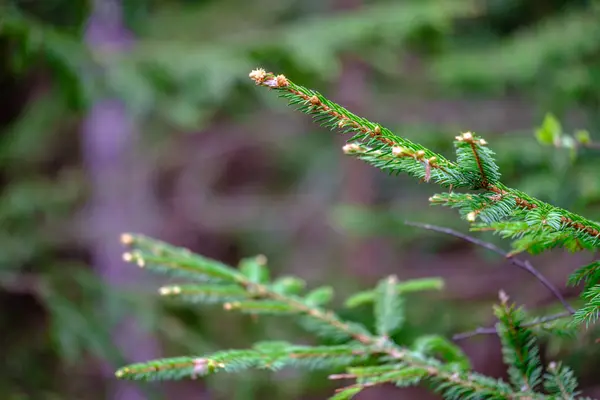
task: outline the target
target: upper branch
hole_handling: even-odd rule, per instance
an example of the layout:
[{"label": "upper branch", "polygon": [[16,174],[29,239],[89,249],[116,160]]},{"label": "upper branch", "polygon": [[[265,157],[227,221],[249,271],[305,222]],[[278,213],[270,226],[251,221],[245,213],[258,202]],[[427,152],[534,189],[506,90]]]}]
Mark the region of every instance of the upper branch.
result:
[{"label": "upper branch", "polygon": [[[600,248],[600,224],[576,214],[541,201],[517,190],[506,187],[499,180],[500,174],[486,141],[469,132],[456,137],[457,162],[452,162],[441,155],[399,136],[385,128],[353,114],[339,105],[327,99],[317,92],[295,84],[283,75],[277,75],[258,69],[251,72],[249,76],[258,85],[268,87],[278,92],[301,111],[314,116],[315,120],[324,126],[354,135],[344,151],[391,173],[405,173],[427,182],[432,181],[444,187],[460,187],[484,191],[459,198],[457,205],[465,209],[464,215],[471,223],[480,218],[490,228],[512,237],[514,228],[526,234],[519,244],[521,250],[543,249],[555,246],[564,246],[574,250]],[[446,202],[449,196],[439,196],[432,198],[438,203]],[[507,221],[520,223],[514,226],[506,225]]]}]

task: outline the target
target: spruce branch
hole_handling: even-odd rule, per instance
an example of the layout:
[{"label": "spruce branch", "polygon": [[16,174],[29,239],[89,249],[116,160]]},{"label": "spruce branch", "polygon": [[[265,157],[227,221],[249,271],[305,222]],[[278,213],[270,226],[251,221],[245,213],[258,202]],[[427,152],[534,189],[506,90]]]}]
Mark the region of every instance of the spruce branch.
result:
[{"label": "spruce branch", "polygon": [[522,260],[512,256],[495,245],[462,233],[449,228],[426,224],[405,221],[406,225],[417,227],[424,229],[442,233],[450,235],[485,248],[502,256],[512,264],[524,270],[533,276],[553,294],[561,303],[570,314],[576,313],[574,309],[566,300],[555,286],[527,260]]},{"label": "spruce branch", "polygon": [[[600,224],[533,198],[500,182],[500,172],[486,141],[469,131],[458,136],[454,140],[457,157],[455,162],[393,133],[385,128],[353,114],[314,91],[294,84],[282,75],[275,75],[261,69],[250,72],[250,76],[257,84],[271,88],[323,125],[354,136],[344,147],[344,152],[394,174],[405,173],[424,181],[451,188],[450,192],[432,196],[431,203],[457,208],[476,230],[492,230],[513,239],[514,252],[507,253],[493,245],[447,229],[428,225],[408,224],[451,234],[494,251],[533,275],[561,301],[569,312],[528,321],[524,310],[508,303],[508,297],[501,291],[500,304],[494,310],[499,322],[493,330],[501,339],[504,359],[509,371],[510,383],[490,378],[471,371],[469,361],[457,345],[438,335],[421,336],[411,344],[398,344],[390,337],[402,327],[405,318],[403,292],[438,289],[443,285],[434,279],[400,282],[393,276],[381,280],[375,289],[359,293],[345,301],[348,306],[371,304],[375,318],[374,329],[343,318],[325,306],[333,299],[333,289],[327,285],[306,292],[304,281],[294,277],[271,278],[264,255],[243,259],[234,267],[141,235],[124,234],[121,239],[129,249],[124,255],[124,260],[157,273],[188,279],[190,283],[165,285],[159,292],[169,299],[196,303],[221,304],[224,310],[260,315],[289,315],[295,317],[304,328],[335,343],[322,346],[301,346],[281,341],[255,343],[251,348],[220,351],[208,355],[169,358],[128,365],[116,371],[117,378],[145,380],[195,378],[221,372],[238,372],[253,368],[275,370],[290,366],[345,371],[330,375],[330,379],[352,379],[354,383],[337,391],[333,399],[349,399],[367,387],[388,383],[398,386],[426,385],[447,399],[456,400],[493,399],[539,399],[574,398],[577,384],[570,369],[551,363],[544,375],[533,327],[571,314],[573,310],[556,289],[528,262],[514,258],[515,253],[526,250],[533,253],[560,246],[573,250],[600,248]],[[575,313],[574,322],[595,322],[600,308],[600,286],[594,281],[598,266],[591,264],[577,271],[572,278],[573,283],[585,282],[586,306]],[[466,188],[469,193],[452,193],[452,188]],[[542,384],[547,393],[538,392]]]},{"label": "spruce branch", "polygon": [[600,280],[600,260],[595,260],[589,264],[578,269],[571,274],[567,283],[572,286],[576,286],[583,282],[587,288],[596,283]]},{"label": "spruce branch", "polygon": [[573,321],[579,324],[584,323],[586,327],[597,322],[600,317],[600,284],[588,287],[580,296],[584,299],[585,303],[581,308],[577,310],[573,316]]},{"label": "spruce branch", "polygon": [[[461,200],[462,208],[471,209],[463,215],[471,223],[484,216],[484,223],[478,227],[491,229],[508,236],[514,235],[513,231],[506,231],[506,226],[496,224],[510,222],[523,222],[527,224],[527,230],[521,230],[515,251],[530,251],[535,252],[559,246],[574,250],[600,248],[600,224],[568,211],[543,202],[515,189],[508,188],[499,181],[500,174],[493,158],[494,153],[488,149],[486,141],[470,132],[464,133],[456,137],[457,161],[453,162],[427,148],[395,135],[386,128],[355,115],[316,92],[291,82],[287,77],[267,72],[263,69],[255,69],[248,75],[258,85],[273,89],[304,113],[312,115],[316,122],[331,129],[339,129],[342,133],[354,135],[344,148],[344,152],[394,174],[405,173],[427,182],[433,181],[444,187],[462,187],[477,191]],[[475,203],[489,202],[491,210],[488,214],[483,208],[477,208]],[[437,195],[431,198],[433,202],[443,205],[443,201]],[[493,204],[504,203],[498,208],[494,208]]]},{"label": "spruce branch", "polygon": [[570,368],[564,366],[559,362],[551,362],[548,367],[545,375],[544,376],[544,387],[549,394],[555,395],[557,399],[566,400],[572,400],[580,393],[576,390],[578,384],[573,372]]},{"label": "spruce branch", "polygon": [[541,381],[542,371],[536,339],[531,330],[524,326],[525,319],[525,315],[522,309],[516,307],[508,304],[508,297],[502,290],[500,293],[500,305],[495,307],[495,313],[499,321],[497,325],[498,334],[501,340],[503,347],[504,360],[507,365],[510,378],[512,384],[523,392],[530,392],[534,391]]},{"label": "spruce branch", "polygon": [[[367,379],[364,375],[358,379],[358,370],[350,370],[350,374],[357,377],[357,388],[388,382],[403,386],[424,382],[444,394],[447,399],[467,399],[484,398],[517,399],[519,395],[505,383],[468,371],[468,362],[457,347],[439,337],[429,337],[415,343],[413,349],[395,344],[387,335],[400,326],[401,321],[392,311],[401,312],[402,305],[398,298],[401,286],[394,277],[382,280],[371,298],[378,315],[378,334],[371,333],[364,325],[343,320],[335,313],[322,307],[331,297],[331,289],[325,286],[301,296],[297,289],[302,286],[295,278],[285,277],[272,282],[265,271],[267,259],[263,256],[242,260],[238,269],[140,235],[125,234],[122,238],[123,243],[130,247],[124,258],[130,262],[158,273],[174,276],[179,268],[206,283],[185,285],[170,285],[160,289],[161,295],[197,303],[222,303],[225,310],[236,310],[259,314],[298,314],[310,329],[342,341],[338,346],[298,346],[283,342],[258,343],[252,349],[230,350],[203,356],[170,358],[125,366],[116,372],[117,378],[147,380],[193,378],[219,372],[234,372],[250,368],[277,369],[287,366],[300,366],[315,368],[349,367],[370,357],[376,357],[383,363],[379,372]],[[431,287],[431,283],[418,282],[415,288]],[[397,366],[390,370],[385,370],[390,365]],[[208,282],[206,278],[218,278]],[[283,280],[290,285],[282,285]]]}]

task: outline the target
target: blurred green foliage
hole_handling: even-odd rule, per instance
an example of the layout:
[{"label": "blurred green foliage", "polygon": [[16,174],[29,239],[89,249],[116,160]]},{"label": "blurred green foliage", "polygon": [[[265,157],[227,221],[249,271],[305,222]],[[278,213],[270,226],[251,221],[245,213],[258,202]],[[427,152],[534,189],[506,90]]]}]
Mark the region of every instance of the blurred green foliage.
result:
[{"label": "blurred green foliage", "polygon": [[[202,220],[203,229],[231,247],[222,257],[266,252],[273,266],[302,265],[308,280],[322,282],[334,275],[341,291],[365,286],[344,267],[344,246],[329,237],[320,246],[298,245],[307,219],[323,219],[346,240],[384,238],[394,243],[387,257],[398,260],[410,246],[433,254],[453,241],[405,227],[405,218],[458,228],[456,219],[445,210],[425,208],[430,190],[424,184],[410,193],[384,176],[373,177],[374,201],[360,205],[342,197],[344,172],[331,137],[305,131],[306,125],[280,121],[292,115],[267,93],[249,90],[248,72],[258,65],[287,75],[310,86],[339,87],[350,54],[368,70],[361,114],[443,153],[451,153],[451,138],[461,130],[478,129],[496,151],[505,183],[541,199],[597,219],[600,215],[600,188],[594,150],[582,147],[575,158],[563,147],[541,146],[535,138],[547,143],[556,136],[556,123],[543,117],[551,111],[566,133],[586,129],[572,136],[579,142],[598,140],[600,92],[600,11],[598,1],[536,0],[409,0],[403,1],[365,0],[358,10],[336,11],[334,1],[242,0],[123,0],[126,21],[135,36],[135,46],[127,52],[91,52],[83,38],[91,2],[67,0],[6,0],[0,3],[0,80],[3,84],[0,147],[0,315],[0,336],[10,338],[3,356],[12,361],[0,368],[0,388],[10,399],[82,397],[64,377],[74,374],[86,383],[89,355],[114,355],[108,332],[114,321],[106,321],[91,306],[98,291],[110,290],[117,304],[144,316],[147,328],[159,333],[165,352],[186,354],[242,346],[262,337],[278,337],[278,332],[293,330],[269,321],[259,325],[250,320],[155,302],[152,294],[123,294],[99,286],[89,270],[89,243],[78,225],[89,191],[80,153],[79,126],[92,102],[107,95],[121,97],[145,134],[147,154],[153,163],[157,193],[166,190],[162,181],[181,170],[181,152],[195,136],[196,150],[217,131],[227,143],[228,131],[219,133],[219,121],[234,121],[243,134],[231,135],[230,142],[243,141],[240,151],[225,146],[186,172],[201,175],[213,164],[216,183],[192,184],[198,204],[206,189],[219,205],[216,221]],[[273,385],[265,374],[250,374],[236,389],[219,379],[206,383],[213,392],[230,399],[297,397],[320,390],[324,380],[294,373],[283,384]],[[448,331],[464,328],[465,312],[434,306],[424,298],[410,312],[420,315],[407,332]],[[522,105],[506,108],[499,123],[488,122],[486,110],[495,109],[494,103],[478,107],[492,98]],[[444,114],[463,101],[476,128],[463,119],[433,118],[438,108]],[[323,204],[323,213],[294,214],[304,196],[308,205]],[[197,223],[179,224],[199,242],[207,236]],[[227,193],[252,193],[256,196],[227,203]],[[259,209],[260,217],[237,213],[227,221],[230,210]],[[255,115],[266,101],[280,114]],[[247,171],[235,164],[242,154],[253,163]],[[182,215],[191,222],[199,218],[193,208]],[[105,73],[92,77],[86,72],[102,66]],[[204,254],[209,244],[199,243],[194,250]],[[293,261],[302,251],[306,260]]]}]

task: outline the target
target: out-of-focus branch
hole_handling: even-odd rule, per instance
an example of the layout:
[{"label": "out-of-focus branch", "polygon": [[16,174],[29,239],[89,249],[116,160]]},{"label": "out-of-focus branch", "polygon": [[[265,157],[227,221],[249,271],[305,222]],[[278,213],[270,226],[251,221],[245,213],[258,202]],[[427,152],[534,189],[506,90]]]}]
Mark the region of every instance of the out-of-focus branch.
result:
[{"label": "out-of-focus branch", "polygon": [[417,227],[433,231],[447,234],[461,239],[485,248],[494,252],[502,256],[512,264],[524,270],[535,277],[543,285],[559,300],[570,314],[576,312],[566,300],[557,288],[542,274],[536,269],[532,265],[529,261],[516,258],[493,244],[470,236],[449,228],[441,227],[433,225],[405,221],[406,225]]}]

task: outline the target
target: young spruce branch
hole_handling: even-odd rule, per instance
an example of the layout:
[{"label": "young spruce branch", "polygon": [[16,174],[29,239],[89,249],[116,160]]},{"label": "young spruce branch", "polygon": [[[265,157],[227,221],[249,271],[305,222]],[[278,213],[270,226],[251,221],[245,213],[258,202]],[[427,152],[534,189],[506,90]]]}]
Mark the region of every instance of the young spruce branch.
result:
[{"label": "young spruce branch", "polygon": [[[165,297],[195,303],[220,303],[225,310],[259,315],[264,314],[297,316],[303,327],[321,336],[336,340],[339,345],[329,346],[299,346],[283,342],[262,342],[250,349],[224,351],[209,355],[171,358],[130,365],[119,369],[116,374],[118,378],[150,380],[190,378],[222,372],[232,372],[252,368],[276,370],[288,366],[323,368],[347,367],[347,377],[353,377],[358,383],[347,390],[352,392],[355,388],[390,382],[400,385],[429,384],[451,399],[498,398],[509,399],[519,398],[518,393],[507,384],[468,371],[469,363],[460,350],[443,338],[436,336],[421,338],[412,348],[395,344],[388,335],[401,327],[403,311],[401,296],[404,287],[439,287],[436,281],[430,280],[422,283],[398,282],[395,277],[384,278],[373,292],[361,294],[362,301],[353,300],[348,303],[359,304],[374,303],[376,334],[360,324],[343,320],[333,312],[322,307],[333,296],[330,288],[319,288],[302,295],[304,283],[297,278],[289,277],[270,280],[264,256],[241,260],[238,269],[146,237],[127,234],[121,240],[132,249],[124,254],[125,260],[146,269],[171,276],[184,277],[198,284],[172,285],[161,288],[160,293]],[[368,359],[376,360],[379,367],[360,367],[355,365]],[[442,359],[435,358],[433,354],[442,354]]]},{"label": "young spruce branch", "polygon": [[[398,343],[393,337],[405,327],[405,292],[442,289],[444,283],[435,277],[401,282],[395,275],[382,279],[374,289],[354,294],[345,301],[345,307],[371,306],[374,317],[373,327],[347,320],[325,307],[333,298],[333,288],[326,286],[307,291],[301,279],[289,276],[271,279],[264,255],[245,259],[234,267],[142,235],[124,234],[121,241],[129,248],[123,259],[144,269],[187,281],[160,288],[161,295],[174,301],[221,305],[224,310],[249,314],[286,317],[296,320],[304,329],[328,340],[330,345],[297,345],[283,341],[258,342],[249,348],[219,351],[214,353],[161,359],[124,366],[115,373],[119,379],[151,380],[196,378],[222,372],[242,372],[249,369],[278,370],[285,367],[299,367],[328,370],[331,380],[352,380],[351,384],[336,391],[333,400],[349,399],[364,389],[375,385],[392,384],[400,387],[422,385],[430,388],[449,400],[512,399],[578,399],[577,382],[572,371],[557,362],[551,362],[544,372],[533,328],[560,317],[552,316],[530,320],[523,309],[509,303],[506,295],[502,292],[499,305],[494,308],[498,322],[494,328],[480,328],[476,333],[497,333],[501,340],[504,360],[508,367],[510,382],[490,378],[472,371],[468,359],[454,343],[437,335],[421,336],[411,343]],[[559,246],[574,250],[600,248],[600,227],[598,223],[540,201],[501,183],[499,170],[485,140],[469,132],[457,136],[455,142],[457,158],[453,161],[393,133],[381,126],[353,114],[314,91],[295,84],[282,75],[275,75],[259,69],[251,72],[250,77],[258,85],[272,88],[322,125],[354,135],[343,151],[393,174],[405,173],[427,182],[434,182],[444,187],[467,189],[467,193],[441,193],[430,198],[431,203],[456,208],[475,230],[492,230],[513,239],[514,252],[507,254],[492,245],[453,231],[445,231],[501,254],[514,264],[532,274],[563,303],[569,316],[574,311],[556,289],[529,263],[512,256],[521,251],[538,252]],[[573,314],[574,321],[586,324],[597,320],[600,307],[600,264],[596,261],[575,272],[568,283],[576,285],[584,282],[586,305]]]},{"label": "young spruce branch", "polygon": [[477,229],[493,229],[505,237],[518,238],[515,242],[515,252],[525,251],[538,252],[560,245],[571,250],[592,249],[600,248],[600,227],[599,223],[541,201],[515,189],[508,188],[500,182],[500,172],[486,141],[470,132],[463,133],[455,138],[457,161],[451,161],[424,147],[394,134],[386,128],[357,116],[313,90],[297,85],[283,75],[277,75],[258,68],[250,73],[250,77],[257,85],[264,86],[276,91],[302,112],[312,115],[317,123],[353,136],[344,148],[344,152],[394,174],[405,173],[427,182],[432,181],[444,187],[467,188],[474,192],[466,194],[452,193],[437,194],[429,200],[433,203],[458,208],[463,216],[471,223],[480,222],[473,226]]},{"label": "young spruce branch", "polygon": [[[346,153],[393,174],[405,173],[427,182],[433,181],[443,187],[470,189],[467,193],[448,192],[436,194],[429,199],[431,203],[459,209],[461,216],[471,223],[471,230],[491,230],[506,238],[514,239],[512,252],[507,255],[509,259],[515,254],[525,251],[537,253],[561,246],[571,251],[600,249],[600,224],[568,211],[541,201],[515,189],[509,188],[500,182],[500,172],[486,141],[470,132],[456,136],[454,143],[457,156],[456,162],[448,160],[441,155],[395,134],[380,125],[357,116],[313,90],[295,84],[283,75],[276,75],[257,68],[248,75],[258,86],[264,86],[276,91],[301,111],[312,116],[320,125],[354,135],[342,150]],[[587,305],[574,313],[574,321],[589,324],[597,321],[600,316],[600,301],[598,295],[598,287],[587,287],[582,296]],[[570,312],[574,311],[551,284],[528,263],[518,265],[532,274],[554,293]]]}]

